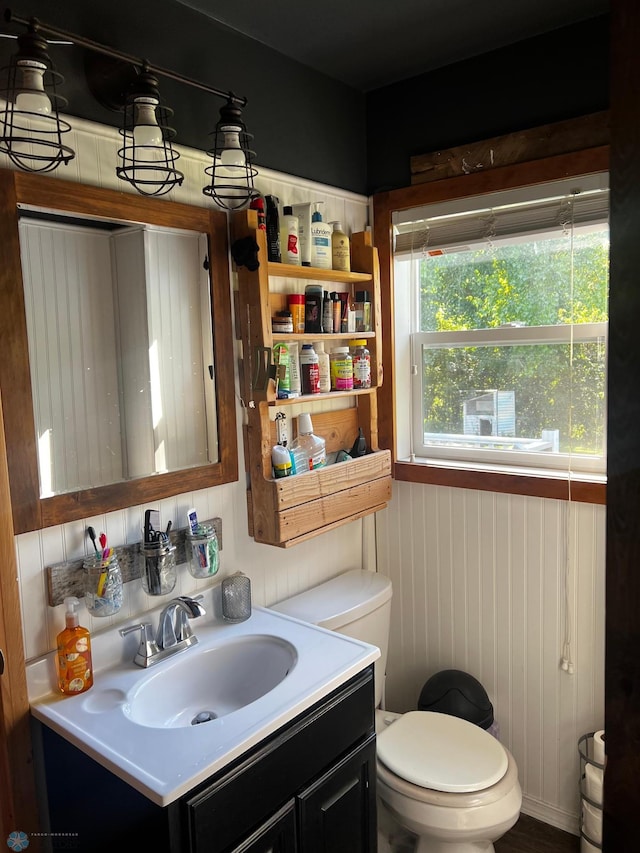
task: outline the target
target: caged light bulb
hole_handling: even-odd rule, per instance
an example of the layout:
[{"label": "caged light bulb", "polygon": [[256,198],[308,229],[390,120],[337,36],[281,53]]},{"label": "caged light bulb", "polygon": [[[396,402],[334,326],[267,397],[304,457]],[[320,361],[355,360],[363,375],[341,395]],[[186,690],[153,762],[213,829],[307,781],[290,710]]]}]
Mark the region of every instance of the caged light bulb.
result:
[{"label": "caged light bulb", "polygon": [[233,167],[240,168],[244,171],[246,167],[246,156],[240,145],[239,135],[239,131],[235,129],[223,128],[224,138],[223,148],[220,155],[220,162],[222,167],[232,167],[225,170],[229,177],[236,177]]},{"label": "caged light bulb", "polygon": [[47,69],[45,64],[31,60],[20,60],[17,64],[22,72],[22,89],[16,97],[15,106],[17,110],[44,115],[49,115],[52,111],[51,102],[44,88],[44,73]]},{"label": "caged light bulb", "polygon": [[245,204],[247,197],[247,162],[245,153],[240,146],[239,129],[235,127],[223,127],[224,141],[216,164],[214,186],[219,193],[221,198],[225,198],[229,201],[236,200],[233,206]]},{"label": "caged light bulb", "polygon": [[156,108],[158,101],[152,98],[140,98],[135,100],[136,118],[133,134],[133,138],[136,149],[136,160],[158,160],[158,151],[153,149],[163,148],[163,136],[156,117]]}]

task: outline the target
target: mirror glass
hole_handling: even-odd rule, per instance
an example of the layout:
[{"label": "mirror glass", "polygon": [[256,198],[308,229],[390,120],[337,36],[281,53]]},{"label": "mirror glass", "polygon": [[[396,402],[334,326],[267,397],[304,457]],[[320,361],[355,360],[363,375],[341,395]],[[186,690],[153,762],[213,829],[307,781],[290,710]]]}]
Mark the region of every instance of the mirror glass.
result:
[{"label": "mirror glass", "polygon": [[219,461],[209,268],[206,234],[174,228],[68,215],[21,205],[19,209],[19,233],[41,498],[212,464]]}]

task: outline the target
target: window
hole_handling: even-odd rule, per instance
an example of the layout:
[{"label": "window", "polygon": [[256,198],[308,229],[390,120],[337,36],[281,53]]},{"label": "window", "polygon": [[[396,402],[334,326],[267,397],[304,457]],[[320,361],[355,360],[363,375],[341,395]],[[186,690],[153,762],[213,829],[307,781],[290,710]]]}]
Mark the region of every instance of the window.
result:
[{"label": "window", "polygon": [[397,212],[394,216],[395,243],[394,262],[397,342],[408,336],[398,335],[398,323],[410,331],[405,358],[411,371],[406,422],[408,458],[454,461],[462,464],[554,469],[604,473],[606,440],[606,351],[608,288],[608,194],[605,174]]}]

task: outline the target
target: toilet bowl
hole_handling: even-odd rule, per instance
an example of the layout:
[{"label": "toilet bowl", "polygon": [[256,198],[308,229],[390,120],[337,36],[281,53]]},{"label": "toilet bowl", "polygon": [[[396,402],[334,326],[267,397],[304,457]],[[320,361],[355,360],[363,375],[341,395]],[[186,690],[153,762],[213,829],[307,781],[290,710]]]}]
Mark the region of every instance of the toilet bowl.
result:
[{"label": "toilet bowl", "polygon": [[[489,853],[494,850],[493,843],[512,827],[518,819],[522,798],[515,759],[489,732],[466,720],[432,711],[412,711],[400,714],[376,710],[378,798],[397,823],[418,837],[416,853]],[[391,594],[391,581],[383,575],[365,570],[352,570],[304,592],[273,605],[273,609],[378,646],[382,655],[376,663],[374,679],[376,708],[380,707],[388,646]]]},{"label": "toilet bowl", "polygon": [[378,711],[375,718],[378,743],[377,777],[379,798],[398,824],[418,837],[416,853],[480,853],[494,850],[493,843],[512,827],[518,819],[522,798],[515,761],[509,752],[487,732],[464,720],[435,712],[417,711],[401,715]]}]

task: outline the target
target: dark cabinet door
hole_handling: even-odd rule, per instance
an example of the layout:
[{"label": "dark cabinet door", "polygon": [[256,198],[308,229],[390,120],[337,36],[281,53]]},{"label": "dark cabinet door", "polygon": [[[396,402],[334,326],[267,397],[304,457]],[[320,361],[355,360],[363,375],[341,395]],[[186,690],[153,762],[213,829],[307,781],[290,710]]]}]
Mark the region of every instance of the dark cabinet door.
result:
[{"label": "dark cabinet door", "polygon": [[300,847],[303,853],[374,853],[377,849],[375,784],[375,736],[371,736],[364,744],[352,752],[305,790],[298,798],[298,812],[300,831]]},{"label": "dark cabinet door", "polygon": [[231,853],[296,853],[295,808],[295,801],[292,800],[254,832],[243,842],[232,849]]}]

